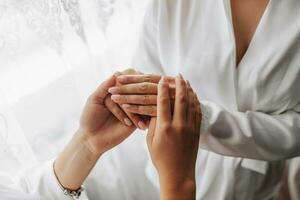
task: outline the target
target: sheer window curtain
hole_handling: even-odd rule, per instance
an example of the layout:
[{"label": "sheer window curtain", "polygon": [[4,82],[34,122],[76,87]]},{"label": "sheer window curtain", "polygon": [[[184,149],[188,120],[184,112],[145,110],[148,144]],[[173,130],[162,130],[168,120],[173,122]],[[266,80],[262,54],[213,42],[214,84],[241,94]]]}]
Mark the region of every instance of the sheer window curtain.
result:
[{"label": "sheer window curtain", "polygon": [[87,97],[98,85],[102,80],[115,71],[130,67],[129,64],[136,45],[139,28],[148,0],[21,0],[0,0],[0,162],[0,173],[13,177],[26,167],[55,157],[75,131],[78,126],[78,122],[81,111]]}]

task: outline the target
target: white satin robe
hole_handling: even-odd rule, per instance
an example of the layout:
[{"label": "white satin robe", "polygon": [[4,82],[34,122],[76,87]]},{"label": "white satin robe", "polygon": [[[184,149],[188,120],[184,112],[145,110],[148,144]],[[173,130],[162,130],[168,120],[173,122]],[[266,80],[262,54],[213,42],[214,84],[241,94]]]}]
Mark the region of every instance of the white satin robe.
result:
[{"label": "white satin robe", "polygon": [[[158,73],[168,75],[175,75],[181,73],[189,80],[201,99],[203,118],[201,131],[200,148],[197,164],[197,199],[206,200],[216,200],[233,199],[246,200],[275,198],[279,190],[285,159],[300,156],[300,0],[270,1],[259,24],[248,49],[240,63],[236,67],[236,48],[231,16],[230,0],[156,0],[146,15],[141,40],[133,66],[149,73]],[[157,178],[153,166],[149,163],[147,173],[152,182],[158,186]]]}]

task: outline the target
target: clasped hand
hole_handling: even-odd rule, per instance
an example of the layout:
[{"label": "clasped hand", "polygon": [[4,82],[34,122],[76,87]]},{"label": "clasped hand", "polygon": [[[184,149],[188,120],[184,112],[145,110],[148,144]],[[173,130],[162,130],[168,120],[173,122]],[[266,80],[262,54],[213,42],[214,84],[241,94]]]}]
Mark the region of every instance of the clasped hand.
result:
[{"label": "clasped hand", "polygon": [[[134,132],[135,128],[148,129],[147,140],[148,148],[153,162],[158,172],[160,182],[162,199],[195,199],[195,164],[197,155],[200,132],[201,114],[199,101],[195,93],[188,82],[180,75],[175,78],[171,77],[162,77],[155,75],[144,75],[133,70],[128,70],[121,73],[115,74],[101,84],[93,94],[88,99],[81,117],[79,130],[62,154],[57,158],[55,166],[55,170],[62,184],[68,187],[75,188],[81,184],[102,154],[119,144]],[[78,173],[78,181],[74,181],[70,174],[77,172],[81,168],[80,173]],[[76,156],[81,159],[70,159],[70,154],[75,151]]]}]

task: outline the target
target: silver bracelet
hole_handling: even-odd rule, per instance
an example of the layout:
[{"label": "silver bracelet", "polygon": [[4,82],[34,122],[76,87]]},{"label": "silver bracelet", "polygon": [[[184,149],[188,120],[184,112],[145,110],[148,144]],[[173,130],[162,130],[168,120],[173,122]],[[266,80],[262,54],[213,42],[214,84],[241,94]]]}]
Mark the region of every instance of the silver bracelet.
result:
[{"label": "silver bracelet", "polygon": [[79,189],[75,190],[71,190],[67,188],[64,187],[59,180],[54,168],[55,162],[53,162],[53,171],[58,184],[62,191],[63,191],[64,195],[68,196],[73,199],[75,199],[75,200],[80,198],[81,193],[84,191],[84,187],[82,185]]}]

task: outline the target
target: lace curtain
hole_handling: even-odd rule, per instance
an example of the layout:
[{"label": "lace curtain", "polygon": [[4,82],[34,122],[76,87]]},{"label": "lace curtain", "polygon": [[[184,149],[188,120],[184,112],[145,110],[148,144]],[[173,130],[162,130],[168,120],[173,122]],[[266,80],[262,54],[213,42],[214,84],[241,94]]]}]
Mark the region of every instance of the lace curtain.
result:
[{"label": "lace curtain", "polygon": [[137,1],[132,0],[16,0],[0,0],[0,148],[0,171],[13,175],[22,168],[40,161],[48,160],[57,154],[76,130],[81,110],[87,97],[104,78],[114,71],[123,69],[128,67],[136,44],[139,28],[148,0]]}]

